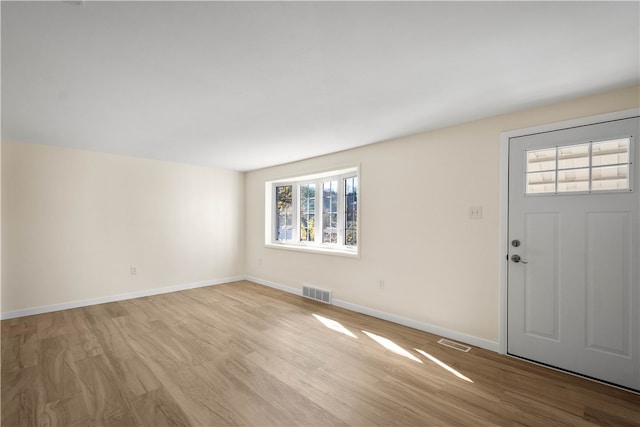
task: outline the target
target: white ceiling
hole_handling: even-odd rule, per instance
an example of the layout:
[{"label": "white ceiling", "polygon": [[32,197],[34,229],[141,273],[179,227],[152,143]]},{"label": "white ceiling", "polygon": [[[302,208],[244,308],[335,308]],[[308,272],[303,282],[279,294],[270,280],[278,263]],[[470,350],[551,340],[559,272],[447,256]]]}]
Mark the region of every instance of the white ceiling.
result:
[{"label": "white ceiling", "polygon": [[2,139],[48,144],[240,170],[249,170],[342,150],[400,136],[640,82],[640,2],[114,2],[2,2]]}]

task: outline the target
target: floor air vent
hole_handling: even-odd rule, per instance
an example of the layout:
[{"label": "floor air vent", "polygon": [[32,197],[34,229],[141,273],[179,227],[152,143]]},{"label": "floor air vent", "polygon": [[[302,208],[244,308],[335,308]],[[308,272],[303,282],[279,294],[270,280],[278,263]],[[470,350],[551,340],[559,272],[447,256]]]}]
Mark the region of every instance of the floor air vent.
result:
[{"label": "floor air vent", "polygon": [[441,339],[437,342],[440,344],[460,351],[464,352],[468,352],[472,349],[469,346],[452,341],[445,339]]},{"label": "floor air vent", "polygon": [[331,305],[332,293],[333,292],[309,286],[307,285],[303,285],[303,296],[312,299],[326,303]]}]

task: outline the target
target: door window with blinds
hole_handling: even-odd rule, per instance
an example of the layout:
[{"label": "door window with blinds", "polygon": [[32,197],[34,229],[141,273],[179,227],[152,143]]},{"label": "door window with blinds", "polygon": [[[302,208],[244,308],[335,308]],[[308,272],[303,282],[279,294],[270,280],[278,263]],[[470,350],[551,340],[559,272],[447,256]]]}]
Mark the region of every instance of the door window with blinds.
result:
[{"label": "door window with blinds", "polygon": [[572,145],[551,147],[526,151],[526,181],[525,195],[548,194],[585,193],[611,191],[631,191],[630,184],[630,177],[631,169],[630,154],[632,138],[628,137]]}]

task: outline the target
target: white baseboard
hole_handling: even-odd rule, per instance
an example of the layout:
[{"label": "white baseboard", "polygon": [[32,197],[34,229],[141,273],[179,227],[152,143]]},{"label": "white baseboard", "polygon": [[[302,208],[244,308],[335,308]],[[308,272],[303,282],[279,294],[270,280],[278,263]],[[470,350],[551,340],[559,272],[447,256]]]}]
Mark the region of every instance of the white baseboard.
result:
[{"label": "white baseboard", "polygon": [[112,302],[155,295],[197,288],[222,284],[244,280],[244,276],[229,277],[192,283],[176,285],[139,291],[109,296],[95,298],[64,303],[30,308],[7,312],[0,314],[0,319],[3,320],[32,315],[51,312]]},{"label": "white baseboard", "polygon": [[301,296],[302,294],[302,290],[287,286],[283,285],[273,282],[264,280],[256,277],[250,276],[244,276],[244,280],[250,281],[259,284],[276,289],[289,293]]},{"label": "white baseboard", "polygon": [[477,337],[429,324],[421,322],[401,316],[365,307],[339,300],[334,299],[333,304],[339,307],[371,316],[399,324],[453,340],[496,352],[498,352],[499,348],[498,343]]},{"label": "white baseboard", "polygon": [[[128,293],[44,306],[23,309],[0,314],[0,319],[3,320],[32,315],[105,303],[156,295],[173,292],[246,280],[296,295],[302,295],[302,290],[251,276],[234,276],[225,278],[193,283],[183,284]],[[332,304],[342,308],[413,328],[485,349],[498,352],[499,348],[498,343],[414,320],[401,316],[362,306],[345,301],[334,299]]]},{"label": "white baseboard", "polygon": [[[477,337],[421,322],[401,316],[358,305],[345,301],[333,299],[333,305],[352,311],[364,314],[406,326],[426,332],[471,345],[495,352],[499,352],[499,344],[496,342]],[[259,284],[281,290],[290,293],[298,295],[302,294],[301,290],[291,287],[268,281],[251,276],[245,276],[243,279]]]}]

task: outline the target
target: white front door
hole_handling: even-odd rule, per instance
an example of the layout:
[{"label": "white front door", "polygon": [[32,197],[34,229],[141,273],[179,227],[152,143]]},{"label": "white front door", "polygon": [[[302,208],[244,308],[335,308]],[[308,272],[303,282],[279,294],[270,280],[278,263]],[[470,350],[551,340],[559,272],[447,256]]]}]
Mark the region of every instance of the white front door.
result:
[{"label": "white front door", "polygon": [[638,165],[640,121],[636,117],[509,139],[509,222],[507,350],[510,354],[640,391],[640,217],[640,172]]}]

